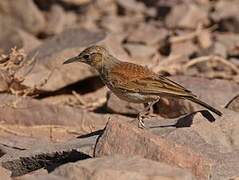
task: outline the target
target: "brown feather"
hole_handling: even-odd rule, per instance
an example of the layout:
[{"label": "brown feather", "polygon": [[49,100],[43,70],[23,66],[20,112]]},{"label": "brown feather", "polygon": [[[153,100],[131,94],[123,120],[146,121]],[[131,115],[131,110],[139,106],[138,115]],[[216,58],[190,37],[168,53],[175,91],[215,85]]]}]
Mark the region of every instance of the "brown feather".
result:
[{"label": "brown feather", "polygon": [[188,90],[182,86],[168,79],[153,72],[147,68],[142,66],[131,63],[126,62],[122,62],[114,67],[112,69],[110,72],[111,76],[110,77],[111,81],[114,82],[114,86],[121,89],[125,91],[134,92],[139,92],[145,94],[152,94],[156,95],[169,94],[181,96],[190,96],[194,97],[196,95],[194,95]]}]

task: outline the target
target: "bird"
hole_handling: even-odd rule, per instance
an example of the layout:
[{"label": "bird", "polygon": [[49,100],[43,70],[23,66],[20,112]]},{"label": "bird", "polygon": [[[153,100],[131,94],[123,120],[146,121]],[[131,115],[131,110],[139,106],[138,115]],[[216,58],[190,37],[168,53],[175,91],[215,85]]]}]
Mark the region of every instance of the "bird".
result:
[{"label": "bird", "polygon": [[105,47],[98,45],[93,45],[83,50],[80,54],[79,54],[63,62],[63,64],[67,64],[75,62],[80,62],[85,63],[89,65],[98,71],[100,77],[103,82],[117,97],[125,101],[135,103],[143,103],[148,105],[143,111],[139,113],[137,117],[138,121],[138,126],[144,129],[145,125],[143,120],[150,109],[160,98],[165,97],[171,97],[181,99],[186,99],[200,105],[218,115],[218,116],[222,116],[221,112],[215,108],[197,98],[197,96],[187,89],[181,85],[165,77],[154,72],[147,67],[132,63],[128,62],[122,61],[111,55],[109,51]]}]

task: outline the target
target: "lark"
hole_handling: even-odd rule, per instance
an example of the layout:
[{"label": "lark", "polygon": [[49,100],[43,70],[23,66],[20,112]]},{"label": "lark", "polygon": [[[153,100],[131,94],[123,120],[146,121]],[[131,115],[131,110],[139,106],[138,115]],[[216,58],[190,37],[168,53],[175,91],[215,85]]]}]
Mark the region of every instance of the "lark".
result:
[{"label": "lark", "polygon": [[126,62],[121,61],[113,56],[103,47],[94,45],[85,49],[78,55],[65,61],[63,64],[67,64],[75,62],[82,62],[87,64],[91,66],[97,70],[103,83],[119,98],[128,102],[137,103],[147,103],[148,105],[143,112],[139,112],[138,117],[138,127],[145,127],[143,120],[151,107],[155,103],[162,97],[170,97],[189,100],[202,106],[220,116],[223,114],[220,111],[200,100],[189,90],[175,82],[152,71],[146,67],[132,63]]}]

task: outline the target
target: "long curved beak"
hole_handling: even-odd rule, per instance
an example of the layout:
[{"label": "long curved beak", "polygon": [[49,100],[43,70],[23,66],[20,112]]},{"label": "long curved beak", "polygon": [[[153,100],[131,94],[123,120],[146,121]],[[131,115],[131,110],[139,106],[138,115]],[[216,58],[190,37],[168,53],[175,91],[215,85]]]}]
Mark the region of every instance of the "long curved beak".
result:
[{"label": "long curved beak", "polygon": [[73,58],[67,59],[67,60],[63,62],[63,64],[67,64],[75,62],[79,62],[82,61],[82,58],[78,56],[74,57],[71,57]]}]

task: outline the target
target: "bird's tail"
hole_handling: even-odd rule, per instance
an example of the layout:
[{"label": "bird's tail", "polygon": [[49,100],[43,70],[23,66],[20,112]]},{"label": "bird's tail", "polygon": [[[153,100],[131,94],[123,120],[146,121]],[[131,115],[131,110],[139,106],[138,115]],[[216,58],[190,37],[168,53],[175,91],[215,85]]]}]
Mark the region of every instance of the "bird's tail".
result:
[{"label": "bird's tail", "polygon": [[222,116],[222,113],[218,110],[204,102],[200,100],[195,97],[192,97],[188,96],[184,98],[192,101],[193,101],[193,102],[202,106],[206,108],[211,111],[220,116]]}]

